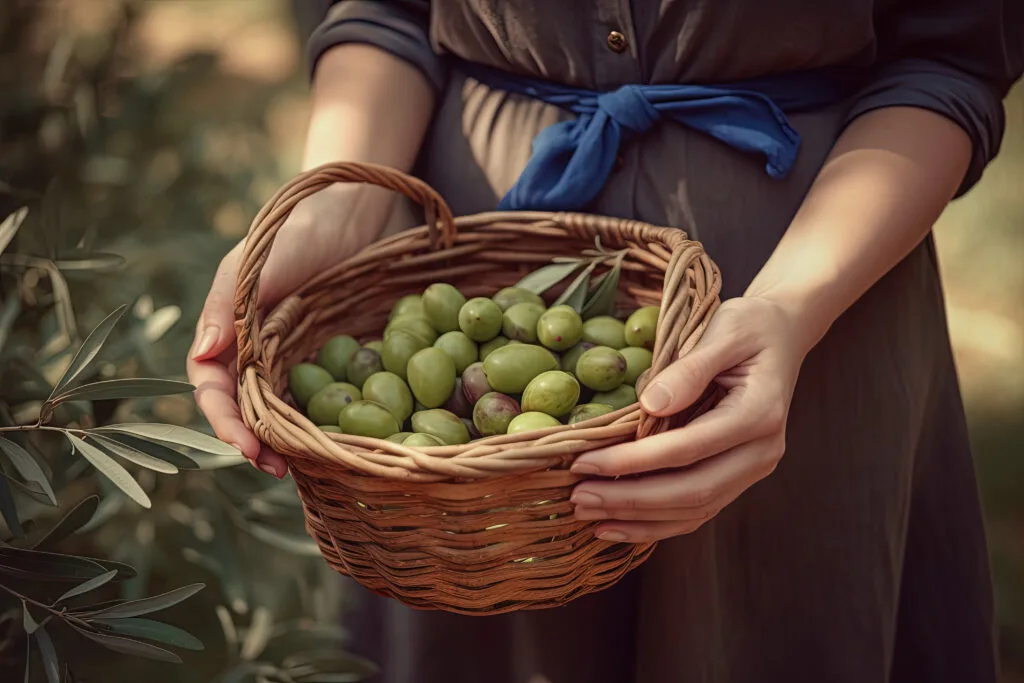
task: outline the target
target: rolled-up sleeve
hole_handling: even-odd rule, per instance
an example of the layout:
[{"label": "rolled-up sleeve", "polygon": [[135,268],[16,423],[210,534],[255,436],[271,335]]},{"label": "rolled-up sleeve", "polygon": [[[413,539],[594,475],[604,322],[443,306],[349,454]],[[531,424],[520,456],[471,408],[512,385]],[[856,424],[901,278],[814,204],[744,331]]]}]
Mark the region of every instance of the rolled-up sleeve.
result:
[{"label": "rolled-up sleeve", "polygon": [[897,106],[919,107],[946,116],[967,132],[973,144],[972,160],[958,193],[963,194],[978,181],[987,165],[998,152],[1005,128],[1003,100],[1024,69],[1024,3],[1019,0],[909,0],[889,4],[887,9],[876,16],[878,58],[876,71],[854,100],[849,120],[876,109]]},{"label": "rolled-up sleeve", "polygon": [[324,19],[314,30],[307,43],[308,61],[311,75],[315,70],[319,58],[332,47],[348,43],[357,43],[374,45],[409,63],[421,71],[437,91],[443,90],[446,80],[445,62],[433,49],[429,36],[430,6],[429,0],[341,0],[333,3]]}]

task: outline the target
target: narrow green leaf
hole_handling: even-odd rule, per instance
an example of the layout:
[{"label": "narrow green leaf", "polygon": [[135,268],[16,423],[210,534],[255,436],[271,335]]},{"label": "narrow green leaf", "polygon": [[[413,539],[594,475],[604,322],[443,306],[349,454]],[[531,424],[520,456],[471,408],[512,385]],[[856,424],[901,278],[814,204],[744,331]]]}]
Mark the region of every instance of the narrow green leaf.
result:
[{"label": "narrow green leaf", "polygon": [[0,451],[6,454],[15,468],[24,480],[38,485],[52,505],[57,506],[57,499],[50,483],[41,467],[28,451],[12,440],[0,436]]},{"label": "narrow green leaf", "polygon": [[113,651],[140,657],[178,664],[182,663],[181,658],[172,652],[145,642],[123,637],[94,632],[71,624],[81,635]]},{"label": "narrow green leaf", "polygon": [[12,489],[6,477],[0,477],[0,515],[15,538],[24,538],[25,533],[20,521]]},{"label": "narrow green leaf", "polygon": [[589,287],[590,276],[597,265],[596,261],[590,263],[575,279],[555,301],[553,306],[562,305],[568,305],[578,312],[582,312]]},{"label": "narrow green leaf", "polygon": [[574,273],[584,265],[583,261],[571,263],[559,263],[545,266],[528,274],[515,285],[540,295]]},{"label": "narrow green leaf", "polygon": [[88,336],[76,354],[65,372],[54,388],[53,395],[58,394],[78,377],[95,358],[99,352],[113,328],[127,309],[127,305],[122,305],[103,320]]},{"label": "narrow green leaf", "polygon": [[51,639],[43,626],[40,626],[34,634],[41,656],[48,683],[59,683],[59,665],[57,655]]},{"label": "narrow green leaf", "polygon": [[0,573],[37,580],[78,581],[90,579],[106,571],[101,565],[90,559],[11,547],[0,547]]},{"label": "narrow green leaf", "polygon": [[65,435],[79,453],[84,457],[99,471],[130,498],[146,509],[151,507],[151,502],[147,494],[125,469],[112,458],[100,449],[69,432],[65,432]]},{"label": "narrow green leaf", "polygon": [[0,225],[0,253],[3,253],[12,241],[28,214],[28,207],[22,207],[8,215]]},{"label": "narrow green leaf", "polygon": [[189,383],[172,380],[147,378],[118,379],[105,380],[74,387],[52,398],[50,402],[55,405],[64,401],[125,399],[130,398],[161,396],[176,394],[189,393],[195,391],[195,387]]},{"label": "narrow green leaf", "polygon": [[302,536],[286,533],[273,528],[256,523],[249,523],[246,528],[254,537],[270,545],[289,553],[302,556],[313,557],[320,555],[320,551],[317,543],[307,536]]},{"label": "narrow green leaf", "polygon": [[44,549],[59,543],[86,525],[96,512],[99,502],[99,498],[93,494],[82,500],[57,523],[45,536],[35,543],[34,547],[38,549]]},{"label": "narrow green leaf", "polygon": [[57,604],[77,596],[82,595],[98,588],[110,582],[119,573],[115,570],[111,570],[85,582],[67,591],[56,600]]},{"label": "narrow green leaf", "polygon": [[147,439],[184,446],[214,455],[233,456],[241,455],[237,449],[211,436],[180,426],[153,423],[128,423],[105,426],[95,430],[102,432],[112,431],[128,434]]},{"label": "narrow green leaf", "polygon": [[59,254],[55,263],[57,268],[64,271],[108,271],[117,269],[125,265],[126,261],[124,257],[116,254],[93,252],[89,252],[85,250],[78,250]]},{"label": "narrow green leaf", "polygon": [[163,594],[126,602],[92,613],[91,617],[100,617],[109,619],[139,616],[171,607],[189,598],[205,588],[205,584],[197,583],[178,588]]},{"label": "narrow green leaf", "polygon": [[344,683],[364,680],[379,673],[379,669],[373,662],[355,655],[325,650],[314,650],[287,657],[283,663],[288,673],[300,681],[319,681],[323,683]]},{"label": "narrow green leaf", "polygon": [[94,439],[107,451],[117,456],[142,467],[164,474],[177,474],[179,470],[176,466],[128,446],[118,441],[101,434],[91,433],[87,437]]},{"label": "narrow green leaf", "polygon": [[28,603],[23,601],[22,603],[23,611],[23,617],[22,621],[25,632],[30,635],[36,632],[39,628],[39,624],[32,615],[28,606]]},{"label": "narrow green leaf", "polygon": [[238,466],[248,462],[246,458],[240,452],[236,455],[212,455],[207,453],[191,454],[189,457],[193,459],[199,470],[209,471]]},{"label": "narrow green leaf", "polygon": [[190,633],[171,625],[143,618],[123,618],[119,619],[97,618],[93,622],[107,626],[119,634],[138,637],[167,644],[184,649],[199,651],[204,650],[204,644]]},{"label": "narrow green leaf", "polygon": [[603,276],[593,292],[588,298],[582,312],[582,317],[586,320],[594,317],[612,314],[617,297],[621,270],[621,261],[617,261],[615,265],[607,272]]},{"label": "narrow green leaf", "polygon": [[106,440],[115,441],[124,446],[133,450],[142,452],[153,457],[166,462],[174,466],[178,469],[193,470],[200,469],[200,465],[193,458],[182,453],[163,443],[145,439],[127,434],[110,431],[89,430],[88,435],[93,438],[99,436]]}]

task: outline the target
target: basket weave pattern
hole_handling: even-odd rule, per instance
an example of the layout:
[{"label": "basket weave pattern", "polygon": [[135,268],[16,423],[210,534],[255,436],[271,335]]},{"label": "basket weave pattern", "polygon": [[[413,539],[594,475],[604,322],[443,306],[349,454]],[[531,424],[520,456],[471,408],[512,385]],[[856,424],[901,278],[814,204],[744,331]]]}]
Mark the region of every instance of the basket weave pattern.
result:
[{"label": "basket weave pattern", "polygon": [[[443,200],[426,183],[386,167],[338,162],[304,173],[279,190],[253,221],[242,259],[235,300],[238,347],[238,400],[245,422],[265,445],[286,456],[305,509],[307,529],[332,567],[373,590],[417,608],[484,614],[558,606],[587,593],[607,588],[648,557],[654,545],[612,544],[593,537],[593,522],[575,521],[568,496],[581,477],[568,472],[572,459],[582,452],[664,431],[669,421],[646,415],[637,404],[583,423],[522,434],[491,437],[463,445],[415,449],[380,440],[320,431],[286,396],[287,368],[310,358],[330,336],[343,333],[364,340],[379,338],[392,305],[401,296],[422,291],[431,282],[449,282],[469,297],[491,295],[557,256],[575,256],[594,247],[596,237],[607,251],[629,250],[622,263],[620,302],[628,306],[661,305],[651,374],[655,374],[694,347],[719,302],[720,274],[699,243],[689,240],[683,231],[639,222],[582,214],[535,212],[496,212],[453,219]],[[300,200],[338,182],[370,183],[400,192],[423,206],[428,224],[377,243],[320,274],[262,318],[256,307],[259,276],[280,226]]]}]

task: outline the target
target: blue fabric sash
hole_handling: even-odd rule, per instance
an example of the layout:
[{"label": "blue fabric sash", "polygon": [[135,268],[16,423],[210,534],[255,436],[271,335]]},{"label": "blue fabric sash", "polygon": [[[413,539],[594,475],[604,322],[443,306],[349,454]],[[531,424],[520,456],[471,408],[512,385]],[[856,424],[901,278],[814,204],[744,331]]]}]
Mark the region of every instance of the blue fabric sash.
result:
[{"label": "blue fabric sash", "polygon": [[610,92],[597,92],[539,80],[460,60],[456,66],[470,77],[490,87],[532,97],[575,113],[577,119],[556,123],[539,132],[532,142],[532,156],[519,179],[499,204],[501,210],[582,210],[598,195],[613,169],[620,146],[666,119],[689,126],[743,152],[764,155],[767,174],[774,179],[784,178],[794,165],[801,143],[800,135],[790,126],[785,113],[816,109],[839,102],[850,94],[856,82],[848,69],[828,69],[780,74],[748,81],[709,85],[684,84],[626,85]]}]

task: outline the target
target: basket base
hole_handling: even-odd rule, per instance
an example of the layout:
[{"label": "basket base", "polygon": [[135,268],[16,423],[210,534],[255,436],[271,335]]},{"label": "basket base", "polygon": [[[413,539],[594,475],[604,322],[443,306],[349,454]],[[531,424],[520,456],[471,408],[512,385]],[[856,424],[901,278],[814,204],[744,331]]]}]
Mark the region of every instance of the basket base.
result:
[{"label": "basket base", "polygon": [[[330,514],[325,521],[322,499],[325,481],[293,471],[305,509],[306,528],[330,566],[375,594],[394,599],[414,609],[480,616],[558,607],[585,595],[610,588],[649,557],[656,544],[626,544],[601,541],[592,535],[595,523],[574,520],[568,500],[547,500],[533,512],[521,505],[516,514],[529,516],[533,527],[539,518],[552,517],[548,539],[518,539],[514,532],[483,547],[473,547],[487,530],[457,534],[466,536],[465,548],[453,548],[451,542],[424,547],[424,530],[390,524],[401,519],[389,510],[373,509],[353,498],[351,506],[338,506],[340,481],[332,480]],[[422,484],[424,496],[404,496],[422,503],[427,497],[435,507],[438,500],[429,496],[431,484]],[[465,529],[466,522],[452,513],[450,527]],[[495,480],[491,485],[508,490],[519,488],[506,481]],[[405,506],[423,512],[426,508],[406,500]],[[430,514],[448,519],[449,512],[436,509]],[[352,479],[356,489],[362,477],[350,474],[344,479]],[[457,532],[432,529],[432,533],[453,534]],[[507,508],[495,514],[510,518]],[[551,471],[534,473],[550,479]]]}]

